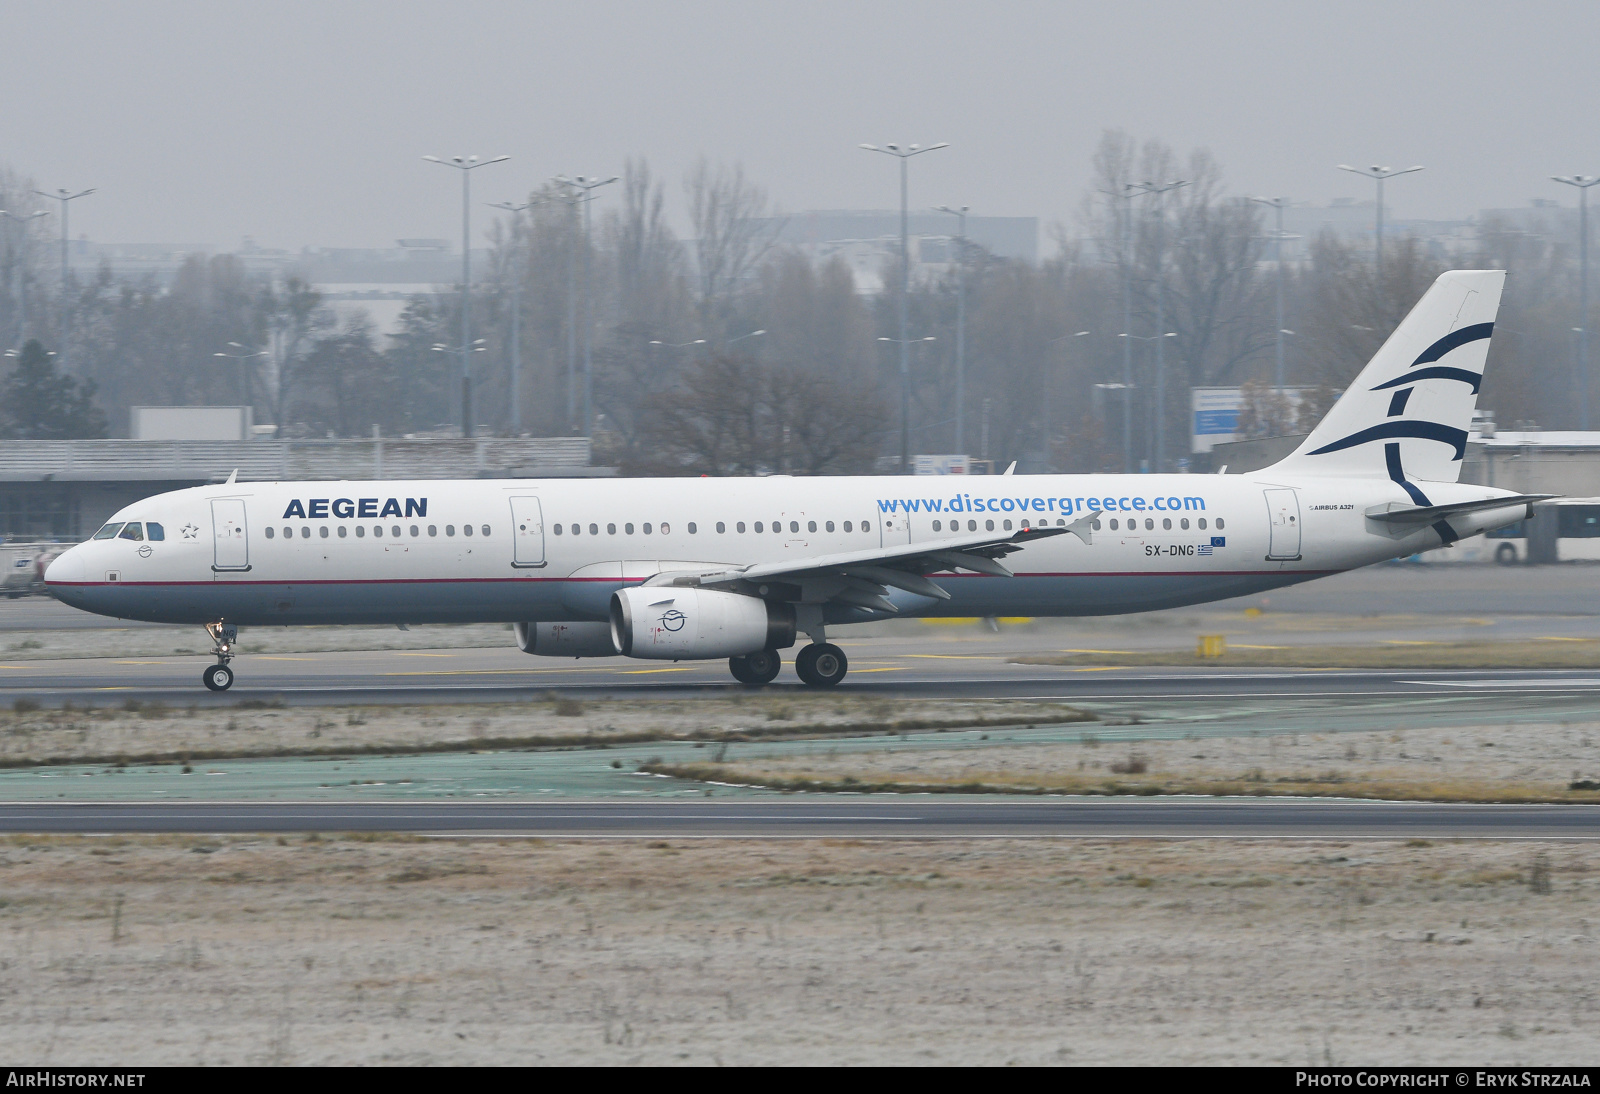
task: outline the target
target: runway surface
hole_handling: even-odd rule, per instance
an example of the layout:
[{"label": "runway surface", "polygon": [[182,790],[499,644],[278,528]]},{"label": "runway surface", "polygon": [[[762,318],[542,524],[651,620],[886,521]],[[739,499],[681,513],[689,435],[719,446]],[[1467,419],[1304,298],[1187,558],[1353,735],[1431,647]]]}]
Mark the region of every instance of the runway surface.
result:
[{"label": "runway surface", "polygon": [[875,797],[833,796],[775,801],[487,803],[246,803],[58,804],[0,803],[0,831],[105,834],[181,832],[194,834],[385,831],[453,835],[515,835],[561,837],[862,837],[1439,838],[1600,838],[1600,806],[1498,806],[1291,800],[1260,801],[1208,800],[1141,801],[884,799]]}]

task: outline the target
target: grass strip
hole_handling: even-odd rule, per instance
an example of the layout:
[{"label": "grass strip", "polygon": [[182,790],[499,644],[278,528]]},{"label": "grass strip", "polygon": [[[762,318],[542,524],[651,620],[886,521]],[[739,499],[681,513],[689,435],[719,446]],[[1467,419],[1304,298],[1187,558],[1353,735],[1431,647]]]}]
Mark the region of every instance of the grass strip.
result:
[{"label": "grass strip", "polygon": [[1270,776],[1254,773],[1234,778],[1172,775],[1150,776],[1014,776],[1003,773],[986,773],[978,777],[863,778],[805,773],[783,775],[739,765],[710,763],[676,764],[653,761],[640,766],[639,771],[699,782],[737,785],[792,792],[847,793],[1049,795],[1070,796],[1170,796],[1329,797],[1371,800],[1501,804],[1600,803],[1600,790],[1504,784],[1473,780],[1416,780],[1373,778],[1337,774]]},{"label": "grass strip", "polygon": [[1066,653],[1018,655],[1009,659],[1012,664],[1063,666],[1164,666],[1242,668],[1257,667],[1399,669],[1519,668],[1524,669],[1600,668],[1600,641],[1564,642],[1536,641],[1478,642],[1344,646],[1296,646],[1276,648],[1229,648],[1220,658],[1198,658],[1193,649],[1098,653]]}]

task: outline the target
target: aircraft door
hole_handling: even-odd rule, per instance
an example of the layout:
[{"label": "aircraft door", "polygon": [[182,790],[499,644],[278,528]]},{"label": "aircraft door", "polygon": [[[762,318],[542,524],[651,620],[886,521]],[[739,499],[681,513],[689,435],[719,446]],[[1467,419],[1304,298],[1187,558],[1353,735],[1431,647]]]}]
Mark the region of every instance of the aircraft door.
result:
[{"label": "aircraft door", "polygon": [[251,570],[248,555],[248,541],[244,500],[235,498],[213,500],[211,504],[214,532],[214,572],[242,572]]},{"label": "aircraft door", "polygon": [[1299,509],[1296,491],[1288,488],[1272,488],[1264,491],[1269,517],[1269,550],[1266,557],[1270,560],[1293,560],[1301,557],[1301,529],[1299,521]]},{"label": "aircraft door", "polygon": [[546,566],[544,532],[540,499],[535,496],[510,497],[513,527],[514,555],[513,566],[520,568],[535,568]]},{"label": "aircraft door", "polygon": [[910,543],[910,527],[909,514],[895,512],[881,515],[879,524],[881,545],[885,547],[904,545]]}]

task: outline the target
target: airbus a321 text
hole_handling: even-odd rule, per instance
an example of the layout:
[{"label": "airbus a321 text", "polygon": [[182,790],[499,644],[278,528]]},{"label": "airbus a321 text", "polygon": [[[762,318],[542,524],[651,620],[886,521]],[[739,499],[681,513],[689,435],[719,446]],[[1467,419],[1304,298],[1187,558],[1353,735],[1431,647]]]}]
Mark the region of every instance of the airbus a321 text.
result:
[{"label": "airbus a321 text", "polygon": [[526,653],[559,657],[726,658],[739,682],[769,683],[781,669],[781,652],[807,637],[793,661],[800,680],[817,687],[837,684],[847,673],[846,655],[827,639],[828,628],[898,616],[1092,616],[1183,606],[1267,590],[1413,553],[1518,521],[1536,497],[1457,482],[1503,285],[1501,271],[1455,271],[1441,276],[1296,452],[1272,467],[1240,475],[1065,475],[980,478],[820,478],[233,482],[166,493],[132,504],[49,566],[44,580],[65,603],[111,617],[205,626],[216,646],[203,682],[214,691],[231,687],[238,626],[509,622]]}]

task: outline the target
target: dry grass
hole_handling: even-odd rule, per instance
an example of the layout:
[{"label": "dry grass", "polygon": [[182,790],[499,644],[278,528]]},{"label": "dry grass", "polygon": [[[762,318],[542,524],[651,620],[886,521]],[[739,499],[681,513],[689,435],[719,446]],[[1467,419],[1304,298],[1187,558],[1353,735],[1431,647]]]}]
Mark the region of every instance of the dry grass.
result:
[{"label": "dry grass", "polygon": [[0,841],[0,1057],[39,1064],[482,1063],[1003,1063],[1540,1064],[1588,1058],[1600,1012],[1595,991],[1597,854],[1589,844],[1273,841],[438,841],[376,837],[352,839],[26,837]]}]

